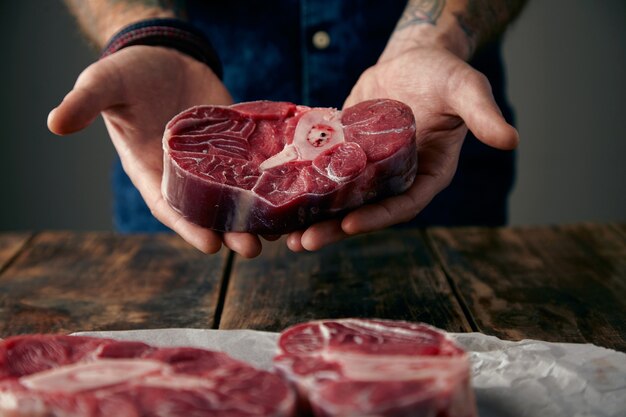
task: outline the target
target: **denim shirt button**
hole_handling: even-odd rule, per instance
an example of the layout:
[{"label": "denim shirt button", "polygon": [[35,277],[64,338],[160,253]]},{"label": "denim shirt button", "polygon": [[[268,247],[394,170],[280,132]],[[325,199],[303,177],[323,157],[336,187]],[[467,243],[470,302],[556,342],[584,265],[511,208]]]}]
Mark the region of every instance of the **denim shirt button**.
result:
[{"label": "denim shirt button", "polygon": [[316,32],[315,32],[312,38],[312,42],[315,48],[319,49],[320,50],[326,49],[330,44],[331,39],[330,38],[329,34],[325,31],[318,31]]}]

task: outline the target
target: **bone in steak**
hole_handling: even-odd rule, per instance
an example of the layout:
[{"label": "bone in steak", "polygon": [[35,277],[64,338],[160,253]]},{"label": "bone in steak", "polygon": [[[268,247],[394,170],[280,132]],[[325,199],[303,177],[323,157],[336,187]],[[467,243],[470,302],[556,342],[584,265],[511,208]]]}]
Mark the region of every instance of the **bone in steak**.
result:
[{"label": "bone in steak", "polygon": [[191,348],[157,348],[138,342],[126,342],[86,337],[55,335],[29,335],[12,337],[0,342],[0,416],[23,417],[141,417],[205,417],[293,416],[295,394],[280,377],[272,373],[255,369],[220,352]]},{"label": "bone in steak", "polygon": [[304,409],[312,409],[314,416],[335,417],[362,417],[366,416],[389,417],[476,417],[477,413],[471,384],[468,355],[453,343],[444,333],[430,326],[399,321],[348,319],[309,322],[294,326],[284,331],[279,338],[279,353],[274,360],[275,367],[296,385]]},{"label": "bone in steak", "polygon": [[170,205],[191,222],[219,231],[246,231],[256,233],[280,234],[303,228],[315,222],[338,215],[372,200],[403,192],[413,183],[417,168],[414,119],[409,106],[387,98],[362,102],[343,111],[327,108],[312,108],[285,102],[258,101],[227,106],[199,106],[184,111],[168,122],[163,139],[164,157],[163,195]]}]

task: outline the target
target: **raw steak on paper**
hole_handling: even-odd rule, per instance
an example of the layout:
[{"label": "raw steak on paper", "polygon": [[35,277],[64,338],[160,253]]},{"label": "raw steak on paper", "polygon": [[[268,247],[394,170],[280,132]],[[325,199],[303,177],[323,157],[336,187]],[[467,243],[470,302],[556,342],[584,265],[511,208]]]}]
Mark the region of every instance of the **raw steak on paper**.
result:
[{"label": "raw steak on paper", "polygon": [[442,332],[428,325],[396,321],[355,319],[317,321],[293,326],[282,333],[279,340],[279,353],[274,360],[276,368],[296,386],[304,409],[311,409],[316,417],[477,417],[474,395],[470,383],[470,368],[467,354],[457,346]]},{"label": "raw steak on paper", "polygon": [[343,111],[327,108],[312,108],[285,102],[258,101],[226,106],[199,106],[184,111],[169,122],[164,133],[164,171],[162,192],[169,204],[191,222],[219,231],[246,231],[256,233],[279,234],[303,228],[315,222],[338,215],[372,200],[403,192],[413,183],[417,168],[417,156],[415,138],[415,124],[411,109],[399,101],[380,99],[362,102]]},{"label": "raw steak on paper", "polygon": [[296,395],[279,376],[269,372],[258,370],[223,353],[192,348],[155,348],[140,342],[126,342],[87,337],[55,335],[29,335],[12,337],[0,342],[0,416],[25,417],[250,417],[268,416],[277,417],[293,416]]}]

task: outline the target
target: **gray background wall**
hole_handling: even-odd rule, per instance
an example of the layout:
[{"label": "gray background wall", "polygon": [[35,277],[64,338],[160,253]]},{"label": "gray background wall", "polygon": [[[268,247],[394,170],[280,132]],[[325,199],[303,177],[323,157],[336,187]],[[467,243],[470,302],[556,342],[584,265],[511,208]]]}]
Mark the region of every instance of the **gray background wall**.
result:
[{"label": "gray background wall", "polygon": [[[509,31],[505,45],[511,100],[516,109],[522,141],[519,150],[517,183],[511,201],[511,223],[516,224],[545,224],[584,221],[626,221],[626,170],[623,160],[626,154],[626,80],[626,3],[622,0],[532,0],[523,15]],[[80,71],[94,59],[94,54],[82,40],[72,20],[59,1],[26,0],[17,2],[0,0],[0,80],[1,84],[0,117],[2,149],[0,153],[0,230],[80,229],[111,229],[109,170],[114,153],[101,120],[83,132],[67,137],[57,137],[47,132],[46,115],[71,87]]]}]

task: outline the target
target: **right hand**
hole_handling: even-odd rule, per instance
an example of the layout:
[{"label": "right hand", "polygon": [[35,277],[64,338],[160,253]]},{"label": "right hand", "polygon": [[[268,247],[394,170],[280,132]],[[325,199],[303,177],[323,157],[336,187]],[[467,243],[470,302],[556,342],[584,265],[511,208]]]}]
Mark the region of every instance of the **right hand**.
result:
[{"label": "right hand", "polygon": [[418,153],[417,175],[412,185],[402,194],[364,205],[347,214],[343,219],[329,220],[312,225],[304,231],[291,232],[286,243],[294,251],[317,250],[327,245],[356,234],[367,233],[411,220],[440,192],[449,185],[455,173],[464,139],[469,128],[482,143],[498,149],[509,150],[517,146],[519,139],[516,129],[504,119],[493,97],[488,80],[465,62],[444,48],[426,47],[417,47],[407,50],[395,57],[381,60],[362,74],[344,104],[345,108],[369,99],[390,98],[404,102],[412,109],[417,127],[416,137]]},{"label": "right hand", "polygon": [[205,64],[172,49],[147,46],[132,46],[119,51],[91,65],[80,74],[74,87],[56,109],[52,110],[48,118],[48,127],[54,134],[65,135],[87,128],[101,112],[112,141],[121,160],[124,169],[157,219],[176,232],[188,242],[205,253],[216,253],[223,244],[245,257],[254,257],[261,252],[261,243],[258,236],[247,233],[220,233],[192,224],[171,208],[161,194],[161,182],[163,170],[163,157],[162,138],[165,126],[172,117],[191,106],[204,104],[227,105],[232,103],[232,98],[217,76]]}]

